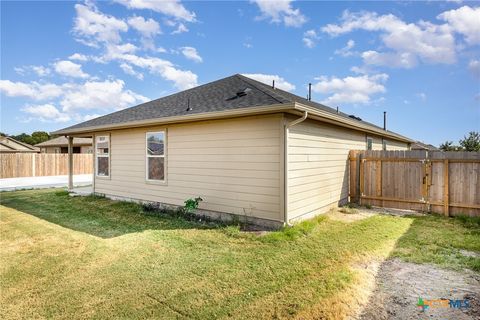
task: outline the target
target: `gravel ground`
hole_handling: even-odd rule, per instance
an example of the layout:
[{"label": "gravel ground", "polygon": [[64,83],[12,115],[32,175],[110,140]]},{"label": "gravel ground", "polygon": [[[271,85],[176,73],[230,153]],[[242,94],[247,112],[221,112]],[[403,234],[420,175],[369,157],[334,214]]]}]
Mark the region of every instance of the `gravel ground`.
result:
[{"label": "gravel ground", "polygon": [[[441,269],[431,264],[417,264],[405,262],[398,259],[392,259],[384,262],[379,266],[376,278],[375,288],[367,304],[358,319],[370,320],[391,319],[454,319],[461,320],[480,319],[480,275],[469,270],[456,271]],[[424,310],[416,305],[419,297],[426,299],[468,299],[470,306],[462,309],[440,307]]]}]

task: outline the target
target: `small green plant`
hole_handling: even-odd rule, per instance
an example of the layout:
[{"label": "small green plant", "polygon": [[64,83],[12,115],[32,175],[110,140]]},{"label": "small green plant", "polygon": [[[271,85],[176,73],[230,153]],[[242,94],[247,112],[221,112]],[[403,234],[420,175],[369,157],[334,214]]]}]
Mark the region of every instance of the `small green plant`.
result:
[{"label": "small green plant", "polygon": [[200,202],[204,200],[200,197],[197,197],[193,199],[192,198],[188,199],[184,202],[185,204],[183,208],[185,213],[188,214],[194,213],[192,212],[197,209]]},{"label": "small green plant", "polygon": [[372,210],[372,205],[368,204],[367,205],[366,203],[365,208],[370,210],[371,208]]},{"label": "small green plant", "polygon": [[223,232],[228,236],[231,237],[237,237],[239,236],[241,231],[240,230],[240,225],[227,225],[227,226],[223,228]]},{"label": "small green plant", "polygon": [[66,190],[58,190],[60,191],[55,191],[55,195],[58,196],[68,196],[69,194],[70,193]]}]

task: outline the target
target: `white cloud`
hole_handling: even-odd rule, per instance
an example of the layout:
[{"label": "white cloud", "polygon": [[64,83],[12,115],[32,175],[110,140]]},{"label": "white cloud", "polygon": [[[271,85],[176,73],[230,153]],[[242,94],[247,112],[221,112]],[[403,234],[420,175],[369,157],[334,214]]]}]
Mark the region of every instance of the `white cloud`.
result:
[{"label": "white cloud", "polygon": [[39,66],[32,65],[28,66],[16,67],[14,69],[16,73],[20,74],[21,75],[25,75],[26,73],[33,72],[39,76],[42,77],[50,75],[51,72],[50,68],[42,66]]},{"label": "white cloud", "polygon": [[172,36],[174,34],[179,34],[184,33],[189,31],[189,30],[183,23],[179,23],[177,28],[173,31],[171,32]]},{"label": "white cloud", "polygon": [[178,0],[164,0],[160,1],[144,0],[114,0],[114,1],[122,4],[130,9],[149,9],[172,17],[179,20],[183,20],[189,22],[194,22],[196,17],[195,13],[187,10]]},{"label": "white cloud", "polygon": [[480,78],[480,60],[470,60],[468,67],[468,68],[474,77]]},{"label": "white cloud", "polygon": [[89,59],[86,55],[77,53],[74,54],[69,56],[68,59],[72,60],[81,61],[88,61]]},{"label": "white cloud", "polygon": [[394,67],[407,68],[407,69],[415,67],[418,63],[417,57],[413,54],[409,52],[405,52],[401,53],[397,52],[387,52],[383,53],[371,50],[362,53],[361,56],[367,65],[373,65]]},{"label": "white cloud", "polygon": [[[406,23],[394,15],[390,14],[381,16],[374,12],[366,12],[352,13],[346,10],[341,17],[340,25],[330,24],[323,27],[322,31],[332,36],[336,36],[358,30],[375,31],[382,32],[381,37],[383,44],[391,51],[384,52],[368,51],[363,55],[365,63],[370,64],[411,68],[420,60],[427,63],[439,63],[450,64],[456,62],[456,50],[455,39],[448,25],[436,25],[429,22],[421,21],[417,23]],[[391,64],[397,59],[401,59],[403,62]]]},{"label": "white cloud", "polygon": [[203,62],[203,60],[201,56],[198,53],[196,49],[197,48],[185,46],[187,47],[184,47],[180,48],[181,53],[188,59],[198,63]]},{"label": "white cloud", "polygon": [[78,78],[88,78],[89,76],[87,73],[83,72],[80,64],[77,64],[67,60],[62,60],[64,61],[59,61],[55,63],[54,62],[54,66],[55,72],[56,72],[61,75],[66,76]]},{"label": "white cloud", "polygon": [[[47,105],[51,105],[54,99],[58,105],[62,106],[61,112],[76,120],[79,111],[92,109],[104,112],[122,109],[140,103],[148,101],[148,98],[129,90],[125,89],[125,84],[122,80],[118,80],[95,81],[87,81],[81,84],[67,83],[60,85],[50,83],[44,84],[40,84],[36,82],[25,83],[21,82],[12,82],[8,80],[0,80],[0,91],[8,96],[15,97],[24,97],[40,101],[50,101]],[[50,114],[54,114],[53,108],[49,107],[42,108],[31,106],[32,108],[22,110],[33,115],[34,110],[49,110]]]},{"label": "white cloud", "polygon": [[83,5],[81,4],[75,4],[76,13],[76,17],[74,20],[74,26],[73,31],[76,36],[80,37],[84,37],[84,39],[78,39],[84,44],[97,47],[99,42],[106,43],[119,43],[121,40],[120,32],[124,32],[128,31],[128,25],[122,20],[102,13],[92,4]]},{"label": "white cloud", "polygon": [[120,64],[121,69],[127,74],[131,75],[135,77],[140,80],[143,80],[144,77],[142,73],[135,71],[131,65],[125,63],[121,63],[123,64]]},{"label": "white cloud", "polygon": [[468,6],[464,6],[457,9],[444,12],[436,18],[446,21],[454,31],[463,35],[464,35],[466,42],[471,45],[475,45],[480,44],[480,7],[472,8]]},{"label": "white cloud", "polygon": [[426,101],[427,97],[427,95],[425,93],[421,92],[419,93],[417,93],[417,97],[422,101]]},{"label": "white cloud", "polygon": [[156,35],[161,33],[160,25],[154,20],[150,18],[147,20],[140,16],[134,16],[127,19],[129,25],[133,28],[137,30],[143,37],[150,38]]},{"label": "white cloud", "polygon": [[340,55],[344,57],[352,56],[355,53],[350,50],[355,46],[355,41],[351,39],[349,39],[345,47],[342,48],[335,51],[335,54]]},{"label": "white cloud", "polygon": [[41,84],[37,82],[23,83],[25,82],[13,82],[9,80],[0,80],[0,92],[1,92],[10,97],[25,97],[30,98],[36,100],[45,100],[54,98],[58,97],[62,95],[62,87],[58,85],[49,83],[45,84]]},{"label": "white cloud", "polygon": [[174,82],[175,87],[182,90],[194,87],[198,84],[197,79],[198,79],[197,75],[190,71],[177,69],[170,61],[155,57],[142,57],[132,54],[112,54],[107,59],[120,61],[141,68],[149,70],[150,73],[159,75],[166,80]]},{"label": "white cloud", "polygon": [[60,112],[54,105],[50,104],[45,104],[41,105],[32,105],[22,108],[22,111],[34,117],[29,119],[30,120],[36,119],[45,122],[67,122],[71,120],[71,118],[68,114]]},{"label": "white cloud", "polygon": [[302,40],[305,46],[309,48],[313,48],[315,46],[316,42],[319,38],[315,30],[311,29],[312,30],[306,30],[308,31],[304,32]]},{"label": "white cloud", "polygon": [[318,82],[312,85],[312,91],[324,94],[331,94],[322,102],[328,105],[347,104],[370,104],[372,101],[371,96],[376,94],[385,92],[386,90],[383,84],[388,80],[388,75],[383,73],[381,74],[354,76],[350,76],[343,78],[321,76]]},{"label": "white cloud", "polygon": [[120,110],[132,105],[148,101],[149,99],[130,90],[124,90],[125,82],[117,79],[118,80],[94,81],[88,81],[83,84],[71,87],[65,90],[64,95],[60,102],[63,111],[68,112],[80,110],[94,109],[101,110]]},{"label": "white cloud", "polygon": [[258,74],[242,74],[246,77],[251,78],[260,82],[270,85],[272,85],[274,79],[275,81],[275,87],[278,88],[282,89],[286,91],[291,91],[295,90],[295,85],[292,84],[288,82],[283,78],[278,75]]},{"label": "white cloud", "polygon": [[288,27],[299,27],[303,25],[308,19],[301,13],[299,9],[294,9],[291,4],[293,0],[278,0],[274,1],[270,0],[253,0],[251,1],[257,4],[262,14],[258,19],[269,19],[273,23],[284,23]]}]

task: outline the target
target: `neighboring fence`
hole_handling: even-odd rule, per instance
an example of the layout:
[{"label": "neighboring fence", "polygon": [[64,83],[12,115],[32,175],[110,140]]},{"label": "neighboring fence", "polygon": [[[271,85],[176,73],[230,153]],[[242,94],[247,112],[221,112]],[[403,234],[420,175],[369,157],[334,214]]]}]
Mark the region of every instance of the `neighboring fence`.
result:
[{"label": "neighboring fence", "polygon": [[[0,154],[0,178],[30,177],[37,176],[43,176],[68,175],[68,154],[28,154],[14,153],[12,154]],[[73,154],[73,174],[89,174],[93,173],[93,154]]]},{"label": "neighboring fence", "polygon": [[358,151],[352,150],[350,154],[350,200],[364,205],[368,205],[441,213],[448,215],[461,215],[480,216],[480,152],[400,151]]}]

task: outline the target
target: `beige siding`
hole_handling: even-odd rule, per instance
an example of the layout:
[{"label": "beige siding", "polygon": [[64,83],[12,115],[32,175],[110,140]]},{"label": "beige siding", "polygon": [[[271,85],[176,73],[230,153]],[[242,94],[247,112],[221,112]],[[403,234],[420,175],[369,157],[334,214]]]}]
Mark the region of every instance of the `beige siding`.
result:
[{"label": "beige siding", "polygon": [[392,151],[399,150],[408,150],[408,144],[403,142],[388,140],[387,141],[387,150],[394,150]]},{"label": "beige siding", "polygon": [[[283,220],[283,199],[282,158],[283,150],[281,146],[282,130],[280,115],[242,118],[227,120],[208,121],[159,127],[143,128],[114,131],[110,132],[111,146],[111,178],[95,178],[95,191],[103,194],[150,201],[156,201],[176,205],[183,205],[186,199],[201,196],[204,200],[199,207],[203,209],[250,216],[279,221]],[[167,179],[165,184],[145,182],[145,132],[167,129]]]},{"label": "beige siding", "polygon": [[[383,146],[383,142],[382,138],[377,136],[367,135],[368,137],[373,139],[373,146],[372,150],[382,150]],[[366,147],[366,146],[362,148],[363,149],[367,148]]]},{"label": "beige siding", "polygon": [[92,146],[81,146],[81,148],[80,152],[83,153],[92,153]]},{"label": "beige siding", "polygon": [[41,147],[41,152],[44,153],[60,153],[60,147]]},{"label": "beige siding", "polygon": [[[366,134],[361,132],[308,120],[290,128],[288,135],[288,187],[287,204],[289,221],[307,218],[324,212],[330,208],[348,200],[348,154],[351,149],[366,149]],[[373,138],[373,149],[382,150],[382,137],[367,135]],[[399,147],[402,143],[396,143],[394,147]],[[403,143],[404,149],[408,146]]]}]

